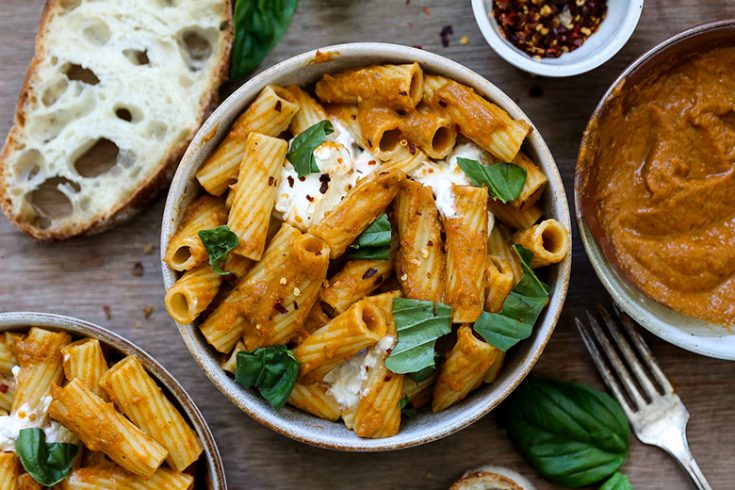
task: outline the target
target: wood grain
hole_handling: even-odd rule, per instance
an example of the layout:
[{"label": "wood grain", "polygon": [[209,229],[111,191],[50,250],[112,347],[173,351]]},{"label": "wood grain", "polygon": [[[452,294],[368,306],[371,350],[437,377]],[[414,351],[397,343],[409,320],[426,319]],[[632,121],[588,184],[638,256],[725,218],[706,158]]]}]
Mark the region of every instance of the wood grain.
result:
[{"label": "wood grain", "polygon": [[[327,488],[382,489],[445,488],[466,469],[488,463],[510,466],[529,476],[541,488],[555,488],[537,476],[516,452],[492,414],[458,434],[423,447],[387,454],[343,454],[308,447],[277,435],[243,415],[212,386],[194,363],[164,310],[158,246],[163,201],[161,197],[149,209],[125,225],[105,234],[51,245],[35,244],[0,218],[0,311],[33,310],[73,315],[113,329],[141,346],[162,362],[190,392],[213,429],[225,461],[230,488]],[[475,23],[469,1],[373,0],[369,3],[357,0],[301,0],[293,24],[282,42],[263,64],[263,68],[309,49],[350,41],[380,41],[419,46],[456,60],[491,80],[520,104],[544,136],[556,158],[570,195],[577,144],[589,116],[606,87],[629,62],[664,38],[697,23],[735,16],[735,2],[724,0],[647,0],[637,32],[620,53],[604,66],[582,76],[559,80],[535,78],[506,64],[487,47]],[[735,445],[735,394],[731,363],[696,356],[646,335],[655,353],[692,413],[688,436],[698,462],[714,488],[735,488],[735,471],[731,462]],[[564,314],[536,372],[541,375],[602,386],[572,324],[573,317],[594,304],[609,301],[589,266],[580,243],[575,236],[572,284]],[[25,68],[32,55],[35,30],[44,0],[2,0],[0,10],[0,134],[8,132]],[[684,475],[666,455],[633,439],[631,455],[624,469],[637,489],[690,489]],[[454,26],[449,48],[442,47],[438,34],[444,25]],[[142,278],[131,273],[137,261],[145,268]],[[543,96],[530,97],[531,88],[542,90]],[[468,46],[458,43],[463,34],[470,38]],[[153,306],[153,313],[145,319],[144,308]],[[111,318],[105,317],[104,305],[109,306]],[[146,255],[146,245],[155,249]]]}]

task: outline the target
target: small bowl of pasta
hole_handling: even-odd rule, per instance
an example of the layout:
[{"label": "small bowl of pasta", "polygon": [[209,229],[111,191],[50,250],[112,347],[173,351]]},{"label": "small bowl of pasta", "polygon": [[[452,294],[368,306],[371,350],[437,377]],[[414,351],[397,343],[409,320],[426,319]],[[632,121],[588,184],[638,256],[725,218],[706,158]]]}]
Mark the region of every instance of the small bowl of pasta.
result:
[{"label": "small bowl of pasta", "polygon": [[175,176],[166,204],[161,241],[166,306],[191,352],[215,385],[245,413],[280,433],[309,444],[340,450],[374,451],[410,447],[450,435],[483,416],[504,399],[532,368],[550,337],[564,301],[570,272],[570,219],[564,191],[554,160],[540,135],[520,109],[496,86],[457,63],[418,49],[378,43],[358,43],[323,48],[287,60],[253,78],[231,96],[212,114],[190,146]]},{"label": "small bowl of pasta", "polygon": [[19,313],[0,313],[0,488],[138,489],[143,490],[218,490],[227,488],[222,461],[210,430],[191,398],[166,370],[151,357],[132,343],[109,331],[90,323],[59,315],[23,312]]}]

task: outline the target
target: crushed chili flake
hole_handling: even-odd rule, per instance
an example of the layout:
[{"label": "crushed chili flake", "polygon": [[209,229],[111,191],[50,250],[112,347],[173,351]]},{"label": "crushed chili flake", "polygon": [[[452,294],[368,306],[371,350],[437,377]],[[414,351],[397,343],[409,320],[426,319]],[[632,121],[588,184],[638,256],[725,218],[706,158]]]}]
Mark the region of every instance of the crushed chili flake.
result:
[{"label": "crushed chili flake", "polygon": [[373,268],[369,268],[364,274],[362,277],[362,279],[368,279],[374,276],[378,273],[377,269]]},{"label": "crushed chili flake", "polygon": [[411,155],[415,155],[416,151],[416,146],[413,142],[409,143],[409,151]]},{"label": "crushed chili flake", "polygon": [[282,304],[283,299],[279,299],[275,302],[274,307],[274,309],[279,312],[279,313],[284,314],[288,313],[288,309]]},{"label": "crushed chili flake", "polygon": [[272,176],[269,176],[268,181],[268,185],[271,186],[274,184],[275,180],[276,179]]},{"label": "crushed chili flake", "polygon": [[439,34],[441,41],[442,47],[449,47],[450,43],[450,36],[454,34],[453,27],[450,25],[445,25],[441,30]]},{"label": "crushed chili flake", "polygon": [[280,113],[282,110],[282,104],[281,100],[278,100],[275,105],[274,110],[275,108],[275,111]]},{"label": "crushed chili flake", "polygon": [[605,18],[607,11],[607,0],[494,0],[493,14],[504,37],[517,47],[535,58],[557,58],[563,54],[577,49],[598,27]]},{"label": "crushed chili flake", "polygon": [[298,178],[299,181],[304,182],[306,178],[303,176],[302,176]]},{"label": "crushed chili flake", "polygon": [[440,98],[439,102],[438,102],[440,106],[445,108],[446,106],[447,108],[447,104],[446,101],[445,101],[441,99]]},{"label": "crushed chili flake", "polygon": [[427,242],[427,246],[432,247],[434,244],[432,240],[428,240]]},{"label": "crushed chili flake", "polygon": [[329,187],[329,183],[331,180],[330,176],[327,174],[321,174],[319,178],[321,185],[319,190],[321,194],[325,194],[327,191]]},{"label": "crushed chili flake", "polygon": [[309,202],[313,202],[314,200],[314,198],[310,195],[308,194],[305,196],[306,198]]},{"label": "crushed chili flake", "polygon": [[369,162],[368,160],[368,165],[371,166],[375,165],[378,163],[374,160],[370,160]]},{"label": "crushed chili flake", "polygon": [[293,188],[295,181],[293,177],[289,175],[290,176],[287,176],[288,183],[291,188]]},{"label": "crushed chili flake", "polygon": [[4,384],[0,384],[0,392],[5,393],[6,393],[9,391],[9,387],[8,385],[3,383]]}]

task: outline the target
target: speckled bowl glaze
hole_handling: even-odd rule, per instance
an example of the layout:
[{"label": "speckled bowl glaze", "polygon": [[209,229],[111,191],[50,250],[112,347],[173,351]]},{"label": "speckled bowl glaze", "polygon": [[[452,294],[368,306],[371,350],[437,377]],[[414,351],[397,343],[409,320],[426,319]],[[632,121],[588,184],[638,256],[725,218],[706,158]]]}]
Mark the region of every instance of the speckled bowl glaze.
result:
[{"label": "speckled bowl glaze", "polygon": [[222,459],[212,434],[203,416],[183,387],[174,379],[172,375],[151,356],[131,342],[112,332],[89,322],[70,317],[45,313],[25,312],[12,312],[10,313],[0,313],[0,332],[13,331],[23,331],[35,326],[54,331],[66,331],[74,338],[88,337],[98,339],[108,351],[121,357],[133,354],[138,357],[146,369],[175,403],[192,426],[201,440],[204,450],[199,462],[196,484],[194,490],[228,490]]},{"label": "speckled bowl glaze", "polygon": [[[657,336],[682,348],[705,356],[735,361],[735,332],[728,328],[682,314],[646,296],[625,279],[608,258],[600,240],[601,231],[595,213],[595,203],[590,200],[584,190],[588,182],[588,168],[592,163],[580,157],[577,162],[575,174],[575,192],[576,216],[581,239],[588,257],[598,277],[613,299],[638,323]],[[602,98],[592,116],[583,136],[580,149],[590,145],[596,135],[597,122],[607,104],[620,89],[636,83],[656,68],[691,54],[722,46],[735,46],[735,18],[696,26],[673,36],[645,53],[627,67]]]},{"label": "speckled bowl glaze", "polygon": [[[530,371],[541,354],[554,329],[565,299],[570,273],[571,257],[550,269],[547,279],[551,285],[551,302],[539,320],[532,337],[519,344],[509,355],[508,362],[497,381],[474,392],[465,400],[440,413],[428,413],[403,422],[399,435],[382,439],[361,439],[341,423],[328,422],[289,407],[276,412],[254,392],[241,387],[220,367],[218,357],[195,325],[179,324],[179,330],[187,346],[208,377],[232,402],[247,414],[267,427],[296,440],[320,447],[348,451],[382,451],[416,446],[445,437],[475,422],[505,399]],[[161,250],[165,251],[188,205],[202,191],[194,177],[201,164],[224,136],[235,119],[267,84],[312,84],[325,73],[371,64],[419,62],[425,71],[447,76],[470,86],[518,119],[528,119],[518,106],[498,88],[477,74],[459,64],[437,55],[419,49],[380,43],[355,43],[328,47],[308,52],[285,61],[257,75],[231,95],[208,119],[193,140],[176,173],[167,199],[162,226]],[[569,228],[570,218],[563,186],[554,160],[539,132],[535,128],[524,144],[524,149],[543,169],[550,181],[544,203],[547,213]],[[165,288],[172,287],[177,276],[164,262],[163,273]]]}]

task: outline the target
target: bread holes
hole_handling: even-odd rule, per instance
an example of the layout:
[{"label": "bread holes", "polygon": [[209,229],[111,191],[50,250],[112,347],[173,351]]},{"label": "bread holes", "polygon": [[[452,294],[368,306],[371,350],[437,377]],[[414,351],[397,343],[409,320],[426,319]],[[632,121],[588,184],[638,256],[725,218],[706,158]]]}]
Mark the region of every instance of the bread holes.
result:
[{"label": "bread holes", "polygon": [[108,25],[100,19],[92,19],[90,23],[83,29],[82,34],[87,41],[94,46],[104,46],[110,39],[111,34]]},{"label": "bread holes", "polygon": [[26,181],[32,180],[38,173],[45,162],[42,154],[37,149],[29,149],[24,152],[16,161],[13,167],[16,177]]},{"label": "bread holes", "polygon": [[59,99],[66,91],[68,87],[68,82],[66,78],[61,78],[53,83],[45,89],[42,95],[41,100],[44,106],[49,107],[56,103]]},{"label": "bread holes", "polygon": [[212,44],[204,32],[190,28],[182,31],[178,37],[178,43],[182,50],[182,54],[191,71],[197,71],[203,67],[212,54]]},{"label": "bread holes", "polygon": [[100,138],[88,147],[74,162],[74,167],[78,174],[83,177],[96,177],[109,171],[117,164],[120,151],[119,147],[113,142],[106,138]]},{"label": "bread holes", "polygon": [[147,50],[129,49],[123,50],[123,55],[134,65],[138,66],[149,65],[150,61]]},{"label": "bread holes", "polygon": [[53,177],[46,180],[27,195],[28,202],[37,214],[35,225],[43,230],[50,227],[53,220],[62,219],[71,215],[74,207],[67,194],[77,193],[81,188],[79,184],[63,177]]},{"label": "bread holes", "polygon": [[139,122],[143,117],[142,111],[135,107],[129,105],[119,104],[114,107],[114,112],[117,118],[122,120],[126,122],[135,123]]},{"label": "bread holes", "polygon": [[162,140],[166,135],[168,131],[167,125],[159,121],[153,121],[147,126],[146,131],[150,136],[157,140]]},{"label": "bread holes", "polygon": [[63,72],[70,81],[80,81],[83,83],[90,85],[97,85],[100,81],[99,79],[93,71],[78,64],[69,63],[64,66]]},{"label": "bread holes", "polygon": [[115,115],[120,119],[127,122],[131,122],[132,120],[132,115],[130,111],[127,109],[122,107],[115,110]]}]

